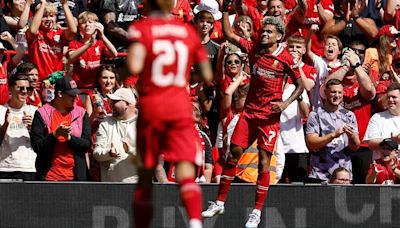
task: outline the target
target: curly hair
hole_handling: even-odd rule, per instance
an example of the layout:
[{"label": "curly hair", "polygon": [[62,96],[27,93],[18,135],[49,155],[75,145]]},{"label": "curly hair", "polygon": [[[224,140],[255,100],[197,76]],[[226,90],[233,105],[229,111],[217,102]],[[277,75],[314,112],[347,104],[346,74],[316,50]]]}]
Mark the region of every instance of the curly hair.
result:
[{"label": "curly hair", "polygon": [[279,18],[275,17],[265,17],[262,24],[263,26],[268,25],[274,25],[279,33],[283,35],[284,37],[285,33],[285,25],[283,21]]}]

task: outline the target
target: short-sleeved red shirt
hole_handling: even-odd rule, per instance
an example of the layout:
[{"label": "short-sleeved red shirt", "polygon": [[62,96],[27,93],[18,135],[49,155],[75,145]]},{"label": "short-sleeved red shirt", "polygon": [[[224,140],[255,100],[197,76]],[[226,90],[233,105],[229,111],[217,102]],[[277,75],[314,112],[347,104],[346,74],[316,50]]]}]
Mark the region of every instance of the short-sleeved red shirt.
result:
[{"label": "short-sleeved red shirt", "polygon": [[294,63],[292,57],[283,45],[279,45],[277,49],[271,54],[263,53],[263,49],[260,48],[259,44],[254,42],[243,39],[239,42],[249,55],[251,70],[250,88],[246,100],[244,110],[250,117],[261,118],[265,118],[274,115],[281,115],[278,113],[271,113],[271,102],[281,102],[282,100],[284,78],[286,75],[290,77],[292,81],[296,81],[300,76],[298,69],[292,69],[291,67]]},{"label": "short-sleeved red shirt", "polygon": [[[360,93],[359,89],[359,85],[356,81],[351,87],[345,87],[343,96],[344,106],[347,109],[353,111],[356,117],[358,127],[359,135],[361,142],[364,137],[368,124],[372,114],[372,110],[371,101],[370,101],[363,99]],[[365,147],[369,146],[365,143],[360,144]]]},{"label": "short-sleeved red shirt", "polygon": [[30,33],[27,33],[27,39],[29,52],[29,57],[30,61],[36,65],[38,70],[39,76],[39,84],[50,74],[56,71],[60,71],[64,69],[63,58],[63,47],[67,45],[67,41],[64,37],[64,29],[53,29],[48,31],[40,30],[38,31],[37,35],[28,35]]},{"label": "short-sleeved red shirt", "polygon": [[[294,34],[299,34],[306,37],[310,29],[312,24],[318,24],[321,30],[323,25],[320,20],[316,2],[316,0],[308,0],[308,6],[305,17],[304,22],[300,24],[295,22],[296,25],[293,24],[289,27],[292,33],[293,27],[297,25],[298,31]],[[323,56],[323,37],[318,33],[314,33],[311,38],[312,40],[312,51],[319,56]],[[330,12],[330,13],[334,14],[334,6],[332,0],[319,0],[324,9]],[[290,10],[294,8],[297,4],[297,0],[286,0],[285,3],[285,7]]]},{"label": "short-sleeved red shirt", "polygon": [[[99,67],[100,67],[101,61],[106,56],[106,52],[107,48],[102,40],[96,40],[93,45],[88,48],[79,58],[76,62],[73,63],[74,67],[73,72],[73,78],[76,82],[79,88],[83,90],[92,90],[94,87]],[[69,51],[74,51],[78,49],[85,44],[81,41],[77,40],[73,40],[69,45]]]},{"label": "short-sleeved red shirt", "polygon": [[140,97],[138,105],[142,114],[145,113],[155,118],[173,119],[182,118],[189,118],[192,114],[192,106],[187,87],[190,73],[190,69],[193,64],[208,61],[207,53],[200,41],[199,35],[193,27],[174,18],[164,18],[150,17],[132,24],[129,30],[130,41],[134,42],[138,41],[144,45],[146,49],[146,53],[144,70],[140,76],[140,87],[138,91]]}]

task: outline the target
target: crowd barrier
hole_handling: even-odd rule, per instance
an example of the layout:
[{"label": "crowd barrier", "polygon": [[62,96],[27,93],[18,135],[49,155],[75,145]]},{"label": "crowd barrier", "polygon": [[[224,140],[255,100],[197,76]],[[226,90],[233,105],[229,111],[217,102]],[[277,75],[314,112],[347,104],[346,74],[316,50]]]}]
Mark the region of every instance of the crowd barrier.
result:
[{"label": "crowd barrier", "polygon": [[[57,228],[66,227],[89,228],[124,228],[133,227],[131,215],[131,200],[135,185],[129,184],[94,183],[78,183],[72,182],[50,183],[29,182],[6,183],[2,182],[0,186],[0,227],[24,227]],[[366,185],[354,186],[294,185],[271,185],[259,228],[268,227],[294,227],[298,228],[313,227],[400,227],[400,186],[370,186]],[[212,218],[204,220],[204,228],[230,228],[243,227],[254,201],[255,185],[234,184],[228,197],[225,214]],[[152,227],[162,227],[166,228],[185,227],[188,223],[185,211],[180,202],[178,189],[176,185],[154,185],[154,215]],[[208,206],[207,200],[214,200],[217,192],[218,185],[202,185],[203,193],[203,208]]]}]

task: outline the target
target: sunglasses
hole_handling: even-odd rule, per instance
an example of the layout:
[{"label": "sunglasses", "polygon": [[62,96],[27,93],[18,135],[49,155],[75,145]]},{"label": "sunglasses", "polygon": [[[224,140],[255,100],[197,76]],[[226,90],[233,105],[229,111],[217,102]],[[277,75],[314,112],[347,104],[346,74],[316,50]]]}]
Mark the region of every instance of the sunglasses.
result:
[{"label": "sunglasses", "polygon": [[26,87],[20,86],[22,87],[17,87],[17,90],[20,92],[33,91],[33,87]]},{"label": "sunglasses", "polygon": [[364,49],[350,48],[353,50],[357,53],[360,54],[365,54],[365,49]]},{"label": "sunglasses", "polygon": [[229,60],[226,62],[228,65],[235,64],[239,64],[242,62],[239,60],[235,60],[231,61],[233,60]]}]

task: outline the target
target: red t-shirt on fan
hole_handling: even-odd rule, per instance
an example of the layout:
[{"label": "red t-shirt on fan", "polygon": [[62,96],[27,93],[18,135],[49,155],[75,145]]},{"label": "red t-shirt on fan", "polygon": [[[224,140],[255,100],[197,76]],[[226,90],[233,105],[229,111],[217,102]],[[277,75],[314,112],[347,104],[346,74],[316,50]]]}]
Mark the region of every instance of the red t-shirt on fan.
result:
[{"label": "red t-shirt on fan", "polygon": [[27,40],[28,44],[29,54],[30,61],[36,65],[38,70],[39,76],[39,85],[47,76],[55,71],[60,71],[64,69],[63,58],[63,47],[67,46],[68,42],[65,38],[63,29],[55,29],[47,31],[39,30],[37,35],[27,33]]},{"label": "red t-shirt on fan", "polygon": [[264,53],[259,44],[244,39],[240,39],[240,43],[249,55],[251,70],[250,88],[246,100],[244,110],[249,116],[261,119],[275,115],[279,117],[280,113],[272,113],[271,110],[272,105],[271,102],[281,102],[282,100],[284,76],[288,75],[292,81],[296,81],[300,76],[298,69],[292,69],[291,67],[294,63],[292,57],[284,46],[285,45],[278,45],[277,49],[271,54]]},{"label": "red t-shirt on fan", "polygon": [[0,105],[3,105],[7,103],[9,98],[9,90],[8,83],[7,66],[7,62],[5,62],[0,64],[0,94],[2,94],[0,97]]},{"label": "red t-shirt on fan", "polygon": [[[306,37],[310,29],[312,24],[318,24],[321,31],[324,25],[321,21],[319,17],[318,9],[317,7],[316,0],[308,0],[308,6],[305,17],[304,22],[300,23],[295,23],[291,24],[290,31],[296,34],[302,35],[302,36]],[[318,32],[313,34],[311,38],[312,40],[312,51],[319,56],[323,56],[323,36]],[[334,6],[332,0],[320,0],[320,2],[325,11],[329,11],[333,16],[334,12]],[[294,8],[297,4],[297,0],[286,0],[285,3],[285,7],[290,10]],[[298,27],[298,31],[293,31],[294,27]],[[288,37],[293,34],[286,34],[286,37]]]},{"label": "red t-shirt on fan", "polygon": [[187,88],[190,72],[191,64],[208,61],[207,53],[200,41],[198,33],[193,27],[174,18],[169,19],[153,17],[150,17],[132,24],[129,30],[130,41],[133,42],[137,41],[143,44],[146,49],[145,67],[140,77],[139,100],[138,104],[143,115],[149,115],[155,119],[174,120],[181,118],[190,118],[192,115],[192,105]]},{"label": "red t-shirt on fan", "polygon": [[[112,56],[106,56],[106,52],[107,48],[102,40],[96,40],[95,43],[86,50],[73,65],[74,65],[73,78],[76,82],[78,86],[81,90],[92,90],[94,87],[98,70],[100,66],[101,62],[103,56],[108,57]],[[69,51],[74,51],[78,49],[84,45],[81,41],[73,40],[69,46]]]}]

